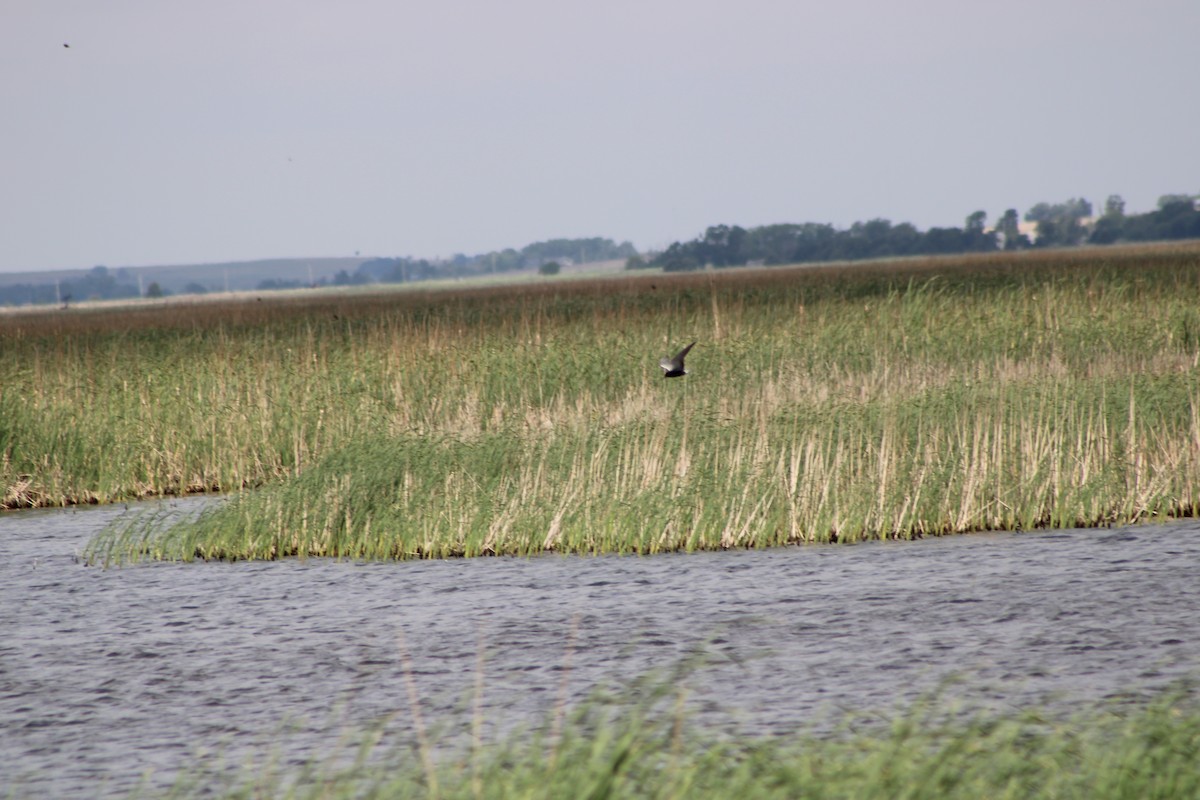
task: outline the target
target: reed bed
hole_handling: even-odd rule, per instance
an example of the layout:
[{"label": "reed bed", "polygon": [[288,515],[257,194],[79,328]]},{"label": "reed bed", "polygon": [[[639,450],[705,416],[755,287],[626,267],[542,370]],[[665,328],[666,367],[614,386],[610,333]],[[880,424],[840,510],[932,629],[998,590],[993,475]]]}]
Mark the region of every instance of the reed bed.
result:
[{"label": "reed bed", "polygon": [[[1194,513],[1200,486],[1200,250],[1196,246],[913,261],[855,267],[753,270],[451,291],[293,297],[283,301],[6,315],[0,319],[0,481],[5,506],[54,505],[252,488],[168,531],[144,516],[103,534],[90,549],[91,558],[273,558],[288,555],[394,558],[539,552],[637,552],[919,536],[977,530],[1113,524]],[[683,380],[663,381],[656,358],[693,337],[699,340]]]}]

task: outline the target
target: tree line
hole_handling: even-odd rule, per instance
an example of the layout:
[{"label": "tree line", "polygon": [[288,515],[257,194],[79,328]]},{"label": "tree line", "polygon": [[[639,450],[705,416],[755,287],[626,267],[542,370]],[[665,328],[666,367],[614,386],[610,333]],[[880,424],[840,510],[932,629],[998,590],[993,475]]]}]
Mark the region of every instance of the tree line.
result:
[{"label": "tree line", "polygon": [[1126,214],[1123,198],[1114,194],[1107,199],[1103,214],[1094,218],[1091,202],[1077,197],[1061,203],[1038,203],[1027,211],[1023,221],[1034,224],[1034,237],[1023,232],[1017,209],[1007,209],[990,228],[984,210],[971,213],[960,227],[935,227],[922,231],[909,223],[894,224],[885,218],[858,222],[843,230],[823,223],[778,224],[748,228],[724,224],[711,226],[695,240],[673,243],[664,250],[649,257],[634,256],[627,263],[627,268],[661,267],[664,271],[687,271],[712,266],[717,268],[753,264],[767,265],[993,251],[1192,238],[1200,238],[1200,212],[1195,204],[1200,195],[1163,195],[1156,210],[1142,214]]},{"label": "tree line", "polygon": [[637,251],[630,242],[617,243],[609,238],[554,239],[530,244],[519,250],[510,248],[471,256],[457,254],[446,260],[413,259],[408,257],[380,258],[364,262],[349,279],[356,282],[405,282],[438,278],[462,278],[527,269],[541,268],[548,263],[566,264],[628,259],[637,256]]},{"label": "tree line", "polygon": [[119,299],[137,297],[141,294],[136,280],[124,268],[113,272],[101,264],[92,268],[82,276],[63,281],[43,283],[22,283],[0,286],[0,305],[49,304],[68,304],[74,300],[97,299]]},{"label": "tree line", "polygon": [[[457,254],[448,259],[380,258],[363,261],[353,273],[344,270],[312,282],[282,279],[264,280],[256,287],[260,290],[420,281],[438,278],[461,278],[536,268],[543,274],[555,274],[557,265],[624,259],[628,269],[657,267],[669,272],[757,264],[769,265],[1053,247],[1200,238],[1199,195],[1171,194],[1160,197],[1156,210],[1141,214],[1129,214],[1120,195],[1109,195],[1100,214],[1095,216],[1091,202],[1077,197],[1058,203],[1037,203],[1024,214],[1023,221],[1033,226],[1034,236],[1025,233],[1017,210],[1009,208],[989,227],[984,210],[969,214],[961,227],[933,227],[923,231],[908,223],[894,224],[885,218],[856,223],[843,230],[824,223],[778,224],[747,228],[724,224],[711,226],[695,240],[673,243],[661,252],[643,256],[629,243],[600,237],[550,240],[471,256]],[[79,277],[57,282],[0,285],[0,305],[67,304],[75,300],[133,298],[144,293],[131,271],[97,266]],[[155,282],[144,289],[145,296],[160,297],[169,293]],[[208,289],[195,281],[184,286],[183,293],[202,294]]]},{"label": "tree line", "polygon": [[[261,291],[417,281],[439,278],[458,278],[536,268],[543,274],[555,274],[554,265],[628,259],[638,254],[630,242],[618,243],[609,238],[592,237],[569,239],[565,238],[536,242],[518,250],[511,248],[470,256],[459,253],[447,259],[417,259],[409,257],[379,258],[364,261],[352,272],[341,270],[332,276],[323,276],[310,281],[281,278],[264,279],[255,288]],[[163,297],[172,293],[154,281],[143,289],[132,272],[124,268],[112,270],[104,266],[95,266],[82,276],[56,282],[0,285],[0,305],[27,305],[68,304],[80,300],[133,298],[140,296]],[[210,288],[192,281],[181,289],[184,294],[205,294]]]},{"label": "tree line", "polygon": [[607,238],[556,239],[533,243],[518,250],[511,248],[474,255],[457,254],[447,259],[428,259],[403,256],[375,258],[362,262],[353,273],[341,269],[332,279],[322,278],[312,285],[300,281],[274,279],[260,283],[257,288],[264,290],[292,288],[357,285],[377,283],[403,283],[436,279],[473,277],[536,268],[543,274],[556,274],[557,270],[548,266],[566,263],[589,263],[599,261],[628,259],[637,255],[637,251],[630,242],[617,243]]}]

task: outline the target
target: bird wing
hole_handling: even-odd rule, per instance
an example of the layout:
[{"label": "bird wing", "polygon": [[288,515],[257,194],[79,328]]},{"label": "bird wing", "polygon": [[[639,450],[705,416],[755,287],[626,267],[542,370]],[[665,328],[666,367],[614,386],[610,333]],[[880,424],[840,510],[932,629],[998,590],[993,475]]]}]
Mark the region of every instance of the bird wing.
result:
[{"label": "bird wing", "polygon": [[694,340],[693,342],[681,349],[674,357],[671,361],[678,362],[681,366],[684,358],[696,343]]},{"label": "bird wing", "polygon": [[696,343],[696,341],[694,341],[683,348],[676,354],[672,357],[663,357],[660,361],[660,367],[668,372],[678,371],[683,369],[685,356]]}]

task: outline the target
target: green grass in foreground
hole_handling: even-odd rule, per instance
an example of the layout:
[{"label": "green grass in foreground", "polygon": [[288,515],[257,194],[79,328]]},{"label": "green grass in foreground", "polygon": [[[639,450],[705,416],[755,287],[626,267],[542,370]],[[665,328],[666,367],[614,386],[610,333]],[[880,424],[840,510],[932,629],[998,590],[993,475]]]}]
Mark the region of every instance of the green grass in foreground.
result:
[{"label": "green grass in foreground", "polygon": [[839,733],[731,740],[698,730],[682,712],[682,694],[674,709],[649,704],[619,713],[594,705],[532,733],[520,732],[493,746],[475,742],[449,753],[438,750],[424,733],[399,746],[380,731],[350,736],[349,758],[331,757],[328,750],[299,768],[269,758],[218,777],[195,770],[181,777],[169,797],[282,798],[390,798],[394,797],[515,798],[909,798],[983,798],[1174,799],[1200,796],[1200,716],[1182,695],[1162,698],[1146,706],[1106,712],[1094,710],[1063,721],[1039,713],[965,718],[930,705],[917,706],[885,723],[878,719],[848,723]]}]

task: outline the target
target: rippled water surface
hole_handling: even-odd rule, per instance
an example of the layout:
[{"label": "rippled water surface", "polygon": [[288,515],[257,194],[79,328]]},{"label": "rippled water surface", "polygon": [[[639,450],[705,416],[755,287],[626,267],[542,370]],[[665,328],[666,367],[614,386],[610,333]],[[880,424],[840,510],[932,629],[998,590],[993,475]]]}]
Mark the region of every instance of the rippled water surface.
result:
[{"label": "rippled water surface", "polygon": [[427,723],[469,715],[478,676],[483,675],[482,706],[491,729],[537,724],[554,707],[563,683],[574,699],[672,665],[701,649],[708,663],[686,678],[700,723],[734,732],[787,733],[832,709],[889,709],[960,675],[973,699],[1003,709],[1044,702],[1067,704],[1148,692],[1198,672],[1200,648],[1200,524],[1193,522],[1125,529],[961,536],[934,540],[647,557],[557,557],[367,564],[318,560],[223,564],[153,564],[106,570],[82,565],[75,555],[122,508],[0,514],[0,775],[23,796],[69,797],[121,796],[147,776],[158,785],[204,752],[257,752],[282,742],[301,752],[319,751],[344,730],[394,713],[396,726],[411,718],[405,679],[406,654]]}]

